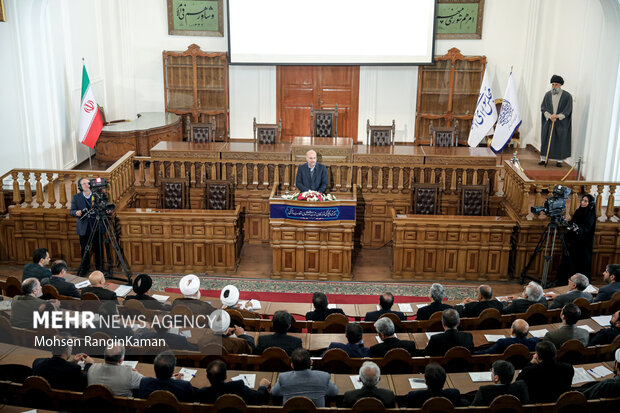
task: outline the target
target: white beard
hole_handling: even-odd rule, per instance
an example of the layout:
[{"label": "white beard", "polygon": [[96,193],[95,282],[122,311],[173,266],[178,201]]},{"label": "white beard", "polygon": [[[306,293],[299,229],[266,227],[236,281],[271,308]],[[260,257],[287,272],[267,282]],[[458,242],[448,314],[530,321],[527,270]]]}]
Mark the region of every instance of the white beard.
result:
[{"label": "white beard", "polygon": [[556,95],[560,93],[561,92],[561,88],[558,87],[558,88],[553,89],[552,87],[551,92],[553,95]]}]

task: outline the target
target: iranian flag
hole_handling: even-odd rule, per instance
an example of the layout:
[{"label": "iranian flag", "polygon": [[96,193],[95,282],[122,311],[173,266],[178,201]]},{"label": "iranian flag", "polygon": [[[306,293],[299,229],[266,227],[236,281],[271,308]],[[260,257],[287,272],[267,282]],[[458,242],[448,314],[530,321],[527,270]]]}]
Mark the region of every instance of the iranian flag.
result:
[{"label": "iranian flag", "polygon": [[82,76],[81,101],[79,127],[79,141],[90,148],[94,148],[103,126],[103,121],[96,102],[85,66],[84,64]]}]

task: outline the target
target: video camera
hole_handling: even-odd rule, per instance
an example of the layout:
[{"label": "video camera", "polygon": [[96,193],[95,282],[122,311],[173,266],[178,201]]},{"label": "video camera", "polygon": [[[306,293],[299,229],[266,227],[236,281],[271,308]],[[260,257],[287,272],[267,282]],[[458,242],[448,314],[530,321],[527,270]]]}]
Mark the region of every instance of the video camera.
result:
[{"label": "video camera", "polygon": [[89,179],[90,188],[93,196],[92,201],[92,207],[82,212],[84,213],[83,218],[92,214],[108,215],[117,207],[114,203],[110,203],[106,191],[108,186],[107,179],[101,177]]},{"label": "video camera", "polygon": [[531,212],[537,215],[542,213],[551,218],[551,222],[554,224],[559,224],[570,228],[570,226],[564,217],[566,212],[566,201],[571,191],[571,189],[561,185],[556,185],[553,190],[551,197],[546,198],[544,206],[535,207],[531,207]]}]

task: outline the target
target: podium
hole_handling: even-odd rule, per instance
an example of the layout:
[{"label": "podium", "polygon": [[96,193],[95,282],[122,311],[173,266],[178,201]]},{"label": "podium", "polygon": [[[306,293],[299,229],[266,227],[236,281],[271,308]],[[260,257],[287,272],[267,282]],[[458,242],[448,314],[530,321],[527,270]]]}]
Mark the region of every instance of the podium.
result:
[{"label": "podium", "polygon": [[271,243],[273,254],[273,266],[272,279],[289,278],[304,280],[352,280],[352,255],[357,201],[355,193],[338,193],[338,199],[334,201],[313,202],[283,199],[275,185],[269,200],[270,206],[270,219]]}]

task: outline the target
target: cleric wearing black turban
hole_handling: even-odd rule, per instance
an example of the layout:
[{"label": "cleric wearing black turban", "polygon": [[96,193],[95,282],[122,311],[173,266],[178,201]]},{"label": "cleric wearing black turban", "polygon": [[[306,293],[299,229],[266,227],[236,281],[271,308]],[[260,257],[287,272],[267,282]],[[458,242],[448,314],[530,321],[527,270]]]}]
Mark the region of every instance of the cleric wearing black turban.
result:
[{"label": "cleric wearing black turban", "polygon": [[[548,154],[549,161],[555,160],[558,167],[562,167],[562,160],[571,156],[572,104],[572,96],[566,91],[561,88],[564,83],[564,79],[558,75],[553,75],[550,81],[552,89],[545,94],[541,106],[541,147],[540,154],[541,160],[540,164],[544,164]],[[551,136],[551,143],[548,142]]]}]

